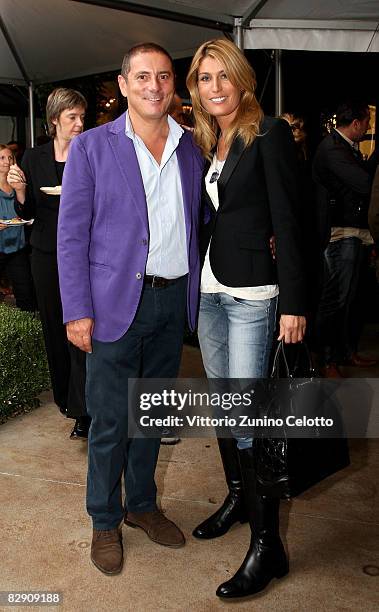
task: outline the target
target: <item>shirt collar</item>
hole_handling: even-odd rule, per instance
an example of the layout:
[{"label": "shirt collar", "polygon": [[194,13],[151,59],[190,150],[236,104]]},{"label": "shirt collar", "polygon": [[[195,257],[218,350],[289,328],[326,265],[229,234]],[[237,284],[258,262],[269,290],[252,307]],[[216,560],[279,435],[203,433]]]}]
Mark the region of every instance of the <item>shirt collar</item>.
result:
[{"label": "shirt collar", "polygon": [[[184,132],[183,128],[169,115],[167,116],[170,135],[174,142],[176,147],[181,137]],[[125,116],[125,135],[134,141],[136,137],[130,118],[129,114],[127,109]]]},{"label": "shirt collar", "polygon": [[346,135],[336,128],[334,128],[337,133],[346,141],[350,144],[350,146],[354,148],[354,149],[357,148],[357,143],[356,143],[348,138]]}]

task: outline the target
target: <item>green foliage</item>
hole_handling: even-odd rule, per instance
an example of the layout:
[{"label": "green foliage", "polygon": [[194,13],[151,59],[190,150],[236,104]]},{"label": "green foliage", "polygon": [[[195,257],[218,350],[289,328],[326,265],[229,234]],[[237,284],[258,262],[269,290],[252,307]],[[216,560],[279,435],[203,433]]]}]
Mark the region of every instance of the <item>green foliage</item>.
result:
[{"label": "green foliage", "polygon": [[0,423],[15,413],[39,406],[39,401],[37,397],[41,391],[50,387],[50,382],[41,324],[39,320],[30,313],[19,311],[21,310],[0,303]]}]

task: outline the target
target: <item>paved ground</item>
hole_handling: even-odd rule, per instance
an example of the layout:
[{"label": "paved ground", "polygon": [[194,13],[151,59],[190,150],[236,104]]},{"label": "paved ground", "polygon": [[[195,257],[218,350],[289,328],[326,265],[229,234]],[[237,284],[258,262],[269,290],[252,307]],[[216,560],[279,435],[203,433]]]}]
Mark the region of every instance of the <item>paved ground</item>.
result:
[{"label": "paved ground", "polygon": [[[84,505],[86,465],[86,442],[68,440],[72,423],[62,417],[46,392],[39,409],[11,420],[0,427],[0,508],[0,590],[29,591],[61,591],[64,603],[59,608],[45,607],[37,609],[73,612],[134,611],[138,612],[243,610],[292,612],[377,611],[379,572],[378,466],[379,452],[378,440],[354,440],[351,445],[352,466],[290,502],[282,503],[281,514],[282,535],[290,557],[291,574],[281,581],[274,581],[265,593],[247,601],[225,603],[215,597],[215,588],[237,569],[248,546],[249,532],[247,525],[235,527],[225,537],[202,543],[190,537],[193,527],[214,510],[226,493],[219,457],[214,440],[200,439],[185,440],[175,447],[162,447],[157,472],[157,482],[163,508],[184,530],[188,541],[184,549],[170,550],[151,543],[142,531],[124,527],[123,531],[127,562],[121,575],[111,578],[102,574],[89,562],[91,527]],[[202,376],[202,365],[197,348],[185,347],[182,370],[182,376]],[[377,342],[376,330],[371,330],[364,348],[372,348]],[[348,375],[368,375],[362,371],[354,371]],[[379,376],[379,370],[371,370],[370,375]]]}]

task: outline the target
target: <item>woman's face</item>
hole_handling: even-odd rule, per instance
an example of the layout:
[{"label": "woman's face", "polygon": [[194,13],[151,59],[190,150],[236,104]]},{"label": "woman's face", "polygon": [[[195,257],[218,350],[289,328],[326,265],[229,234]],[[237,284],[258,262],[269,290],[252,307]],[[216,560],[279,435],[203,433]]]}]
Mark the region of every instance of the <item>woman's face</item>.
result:
[{"label": "woman's face", "polygon": [[211,57],[207,56],[199,63],[198,78],[198,89],[202,105],[208,113],[215,117],[217,121],[225,126],[229,125],[236,116],[241,96],[241,91],[235,86],[230,81],[223,65],[217,60]]},{"label": "woman's face", "polygon": [[83,131],[85,114],[85,109],[80,106],[69,109],[62,111],[58,119],[53,119],[52,121],[56,127],[56,136],[64,140],[70,140],[79,134]]},{"label": "woman's face", "polygon": [[7,148],[5,148],[0,150],[0,172],[3,174],[7,174],[9,170],[10,166],[10,165],[14,163],[14,159],[13,154],[11,150]]}]

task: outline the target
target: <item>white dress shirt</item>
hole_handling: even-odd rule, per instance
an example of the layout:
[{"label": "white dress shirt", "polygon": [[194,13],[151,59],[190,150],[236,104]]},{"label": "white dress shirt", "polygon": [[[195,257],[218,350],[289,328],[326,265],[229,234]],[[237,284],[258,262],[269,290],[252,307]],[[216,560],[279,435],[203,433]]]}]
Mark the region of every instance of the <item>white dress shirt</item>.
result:
[{"label": "white dress shirt", "polygon": [[160,164],[155,159],[142,140],[134,131],[127,111],[125,133],[133,142],[139,165],[143,182],[147,205],[149,224],[149,248],[146,269],[146,274],[159,276],[169,279],[178,278],[188,273],[188,261],[183,196],[180,171],[176,153],[177,146],[184,131],[175,120],[168,116],[169,132]]}]

